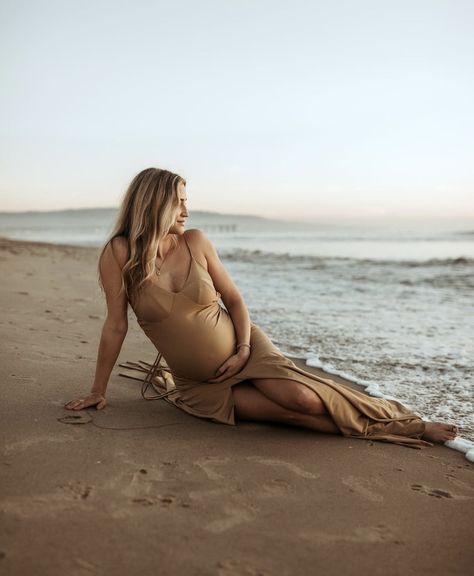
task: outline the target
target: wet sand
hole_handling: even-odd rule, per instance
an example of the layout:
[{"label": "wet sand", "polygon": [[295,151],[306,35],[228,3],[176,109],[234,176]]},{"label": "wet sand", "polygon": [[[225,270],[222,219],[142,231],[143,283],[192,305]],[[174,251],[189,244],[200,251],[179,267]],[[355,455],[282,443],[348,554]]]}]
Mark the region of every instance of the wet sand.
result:
[{"label": "wet sand", "polygon": [[[251,576],[310,574],[341,575],[466,575],[473,565],[474,466],[462,454],[440,446],[419,450],[383,443],[349,439],[281,426],[247,423],[232,427],[193,418],[162,401],[147,402],[140,397],[140,383],[119,377],[116,368],[109,384],[107,409],[72,413],[63,409],[63,403],[89,390],[105,306],[96,281],[97,250],[4,240],[0,243],[2,315],[1,319],[2,433],[0,570],[6,574],[38,576],[128,574]],[[119,360],[154,360],[154,350],[131,316],[130,330]]]}]

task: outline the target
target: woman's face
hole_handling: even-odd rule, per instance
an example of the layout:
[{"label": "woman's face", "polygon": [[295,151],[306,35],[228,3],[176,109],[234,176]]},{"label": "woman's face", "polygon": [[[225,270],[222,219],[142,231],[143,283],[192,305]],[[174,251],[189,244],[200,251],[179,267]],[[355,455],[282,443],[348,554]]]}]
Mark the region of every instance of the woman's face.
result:
[{"label": "woman's face", "polygon": [[185,184],[179,182],[178,189],[178,195],[179,203],[176,209],[175,213],[174,222],[170,229],[168,233],[182,235],[185,230],[185,221],[189,214],[186,205],[187,200]]}]

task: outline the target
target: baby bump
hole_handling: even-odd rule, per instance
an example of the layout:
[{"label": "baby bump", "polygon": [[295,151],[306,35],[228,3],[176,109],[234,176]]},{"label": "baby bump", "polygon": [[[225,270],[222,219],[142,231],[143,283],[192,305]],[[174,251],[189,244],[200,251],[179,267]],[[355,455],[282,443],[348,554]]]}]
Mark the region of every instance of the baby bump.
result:
[{"label": "baby bump", "polygon": [[203,309],[190,315],[183,314],[166,321],[166,325],[161,323],[145,331],[157,348],[162,353],[172,372],[178,378],[190,379],[201,382],[213,377],[218,367],[235,352],[236,343],[234,326],[228,313],[218,305],[207,309]]}]

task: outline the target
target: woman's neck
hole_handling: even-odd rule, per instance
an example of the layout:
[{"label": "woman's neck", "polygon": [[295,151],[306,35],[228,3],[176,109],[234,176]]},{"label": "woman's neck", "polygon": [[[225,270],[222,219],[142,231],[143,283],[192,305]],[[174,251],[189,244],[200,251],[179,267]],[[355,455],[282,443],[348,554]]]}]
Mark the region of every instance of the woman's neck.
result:
[{"label": "woman's neck", "polygon": [[172,234],[166,234],[159,242],[159,253],[161,253],[161,256],[165,256],[169,251],[173,249],[173,247],[175,244],[174,235]]}]

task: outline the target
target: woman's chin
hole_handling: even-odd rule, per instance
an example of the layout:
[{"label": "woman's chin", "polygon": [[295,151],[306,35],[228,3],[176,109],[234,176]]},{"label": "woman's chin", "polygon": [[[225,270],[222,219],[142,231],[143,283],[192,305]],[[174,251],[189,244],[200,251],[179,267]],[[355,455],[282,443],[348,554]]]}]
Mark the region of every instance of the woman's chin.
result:
[{"label": "woman's chin", "polygon": [[174,225],[169,231],[170,234],[183,235],[185,231],[185,226],[183,225]]}]

